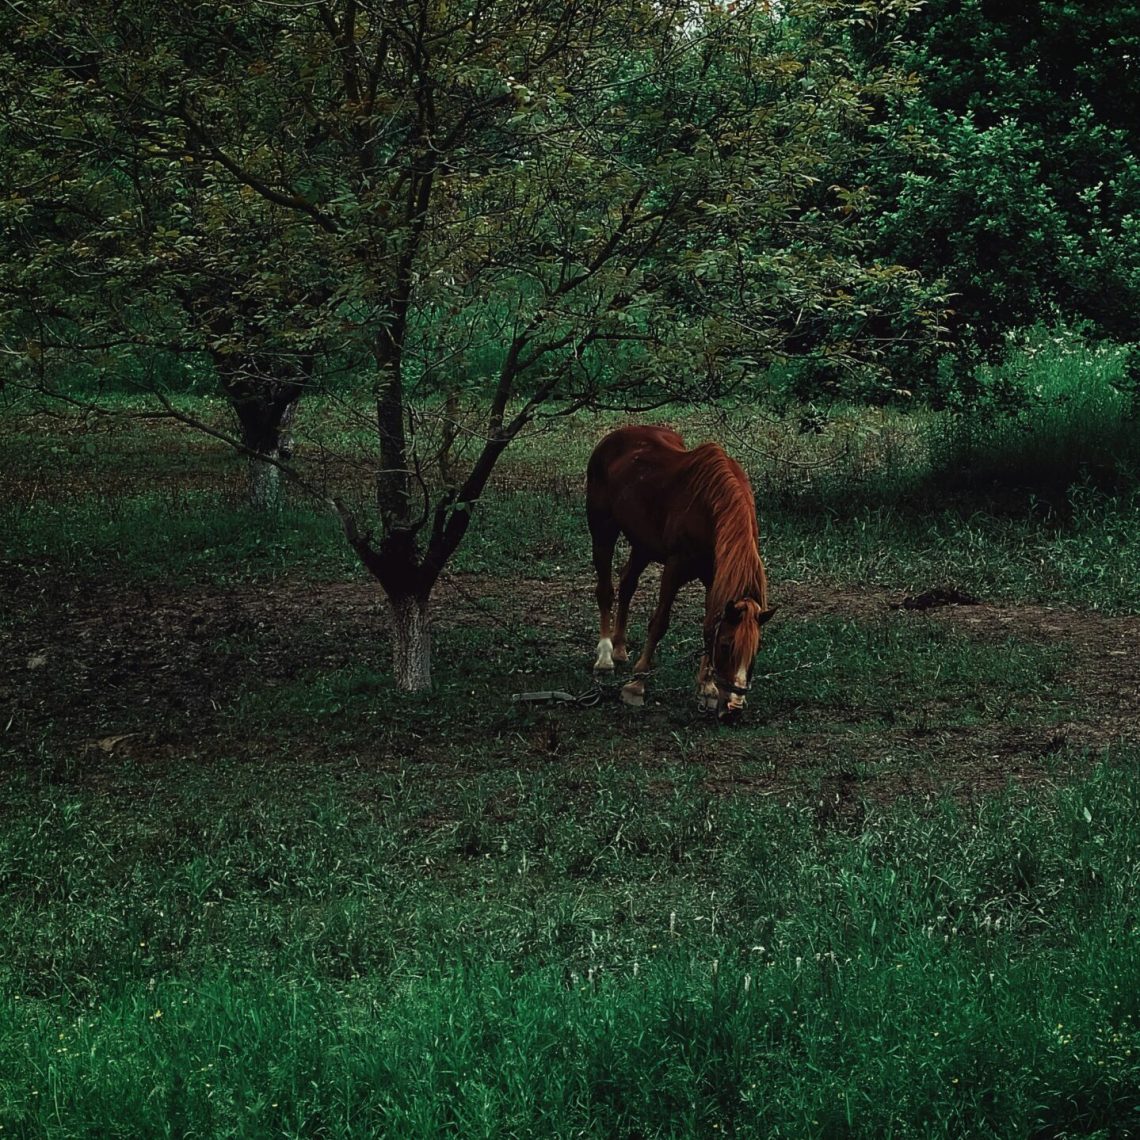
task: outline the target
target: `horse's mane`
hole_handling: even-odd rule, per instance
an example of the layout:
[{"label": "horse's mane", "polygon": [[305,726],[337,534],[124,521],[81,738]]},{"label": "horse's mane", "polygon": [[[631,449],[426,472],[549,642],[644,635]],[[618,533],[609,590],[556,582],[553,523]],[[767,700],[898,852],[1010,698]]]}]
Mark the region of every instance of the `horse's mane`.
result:
[{"label": "horse's mane", "polygon": [[728,603],[747,597],[755,598],[762,610],[768,609],[766,575],[758,548],[758,528],[753,493],[743,468],[716,443],[706,443],[689,451],[690,465],[689,478],[694,500],[703,504],[713,517],[715,536],[715,573],[708,595],[708,613],[719,614]]}]

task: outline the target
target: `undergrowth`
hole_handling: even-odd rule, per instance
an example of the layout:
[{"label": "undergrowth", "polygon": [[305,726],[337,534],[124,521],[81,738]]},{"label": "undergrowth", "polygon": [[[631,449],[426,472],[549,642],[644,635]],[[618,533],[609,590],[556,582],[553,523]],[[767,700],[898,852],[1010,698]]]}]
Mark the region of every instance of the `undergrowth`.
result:
[{"label": "undergrowth", "polygon": [[0,1004],[0,1123],[8,1135],[514,1135],[835,1136],[1127,1134],[1140,1124],[1140,950],[1135,937],[1140,869],[1136,860],[1137,756],[1120,752],[1082,783],[1035,800],[1011,793],[970,807],[940,802],[869,809],[858,831],[823,829],[809,805],[702,794],[684,767],[661,772],[651,793],[636,774],[602,766],[587,786],[567,776],[488,773],[447,805],[412,771],[372,775],[369,796],[304,782],[289,795],[220,801],[216,783],[190,771],[166,786],[159,810],[131,810],[73,790],[45,788],[6,823],[0,843],[3,994]]}]

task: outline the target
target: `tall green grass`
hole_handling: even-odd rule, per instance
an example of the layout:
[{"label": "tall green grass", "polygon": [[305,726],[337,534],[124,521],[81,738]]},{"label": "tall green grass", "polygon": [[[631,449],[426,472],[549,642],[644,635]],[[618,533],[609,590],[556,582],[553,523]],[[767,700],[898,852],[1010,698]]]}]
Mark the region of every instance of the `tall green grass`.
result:
[{"label": "tall green grass", "polygon": [[[199,803],[206,785],[191,777],[168,786],[160,811],[118,811],[72,790],[47,792],[5,828],[0,842],[3,997],[0,1001],[0,1123],[8,1135],[657,1136],[1128,1135],[1140,1127],[1140,867],[1136,862],[1137,756],[1122,751],[1083,782],[1032,801],[1011,795],[968,807],[939,803],[867,809],[858,832],[826,828],[810,804],[701,796],[683,768],[665,770],[652,794],[636,776],[602,768],[588,791],[548,773],[523,790],[513,774],[490,774],[449,810],[410,774],[381,776],[370,799],[304,784],[259,805]],[[567,811],[566,800],[587,791],[587,811]],[[491,831],[473,846],[466,820]]]},{"label": "tall green grass", "polygon": [[978,368],[982,392],[1005,394],[998,402],[983,399],[976,409],[942,417],[939,430],[931,435],[930,457],[931,477],[935,483],[956,490],[987,491],[1007,485],[1052,496],[1075,484],[1096,484],[1108,490],[1136,488],[1140,470],[1140,436],[1134,395],[1130,390],[1130,350],[1119,346],[1086,344],[1071,335],[1037,327],[1028,331],[1003,364]]}]

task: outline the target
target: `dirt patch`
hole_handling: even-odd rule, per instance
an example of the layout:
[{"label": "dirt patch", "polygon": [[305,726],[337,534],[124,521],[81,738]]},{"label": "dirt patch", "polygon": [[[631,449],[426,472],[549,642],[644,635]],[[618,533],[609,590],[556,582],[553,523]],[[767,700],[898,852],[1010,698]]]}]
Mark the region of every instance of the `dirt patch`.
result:
[{"label": "dirt patch", "polygon": [[[347,671],[386,660],[386,607],[378,588],[368,581],[315,584],[300,580],[212,589],[121,589],[112,584],[42,583],[10,567],[0,580],[7,588],[10,608],[0,628],[0,746],[11,755],[31,757],[46,739],[97,767],[119,763],[125,757],[266,755],[283,746],[267,729],[235,742],[234,694],[253,689],[270,690],[326,672]],[[944,622],[979,642],[1018,638],[1063,652],[1058,685],[1074,695],[1031,724],[1008,721],[927,729],[917,722],[868,724],[855,709],[848,723],[817,731],[767,718],[759,694],[749,714],[754,731],[737,733],[711,728],[688,746],[687,760],[701,765],[710,790],[773,794],[792,787],[817,788],[825,824],[847,819],[857,798],[984,793],[1014,780],[1034,781],[1053,771],[1055,756],[1140,739],[1140,618],[1036,606],[943,604],[917,614],[898,610],[900,595],[881,590],[791,585],[780,587],[779,605],[796,619],[835,616],[858,621],[894,620]],[[500,579],[468,574],[446,579],[436,591],[434,617],[441,629],[495,627],[501,643],[526,626],[542,655],[586,676],[596,633],[592,587],[577,580]],[[666,694],[640,718],[617,706],[548,712],[518,732],[519,739],[539,741],[530,751],[534,763],[581,761],[586,749],[576,735],[596,734],[599,720],[622,741],[622,759],[651,768],[676,749],[677,733],[693,731],[696,716],[679,694]],[[701,593],[695,587],[682,593],[675,618],[674,647],[699,623]],[[338,750],[316,727],[301,743],[306,754],[334,762]],[[385,691],[375,701],[389,710],[380,728],[394,738],[409,731]],[[495,698],[509,716],[506,696],[515,679],[505,675]],[[431,744],[406,743],[409,754],[435,758]],[[655,585],[647,573],[643,609]],[[907,694],[921,706],[923,694]]]},{"label": "dirt patch", "polygon": [[946,609],[939,616],[980,638],[1013,635],[1044,645],[1061,647],[1066,658],[1062,678],[1080,697],[1073,710],[1080,715],[1058,725],[1058,732],[1072,746],[1099,748],[1117,739],[1140,740],[1140,615],[1109,616],[1100,613],[1041,606],[980,605],[963,609]]}]

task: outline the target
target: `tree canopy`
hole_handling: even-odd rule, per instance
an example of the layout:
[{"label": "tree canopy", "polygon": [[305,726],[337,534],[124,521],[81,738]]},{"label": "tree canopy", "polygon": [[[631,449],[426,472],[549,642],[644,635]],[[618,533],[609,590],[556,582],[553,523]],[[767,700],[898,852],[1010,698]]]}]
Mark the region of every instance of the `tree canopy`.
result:
[{"label": "tree canopy", "polygon": [[[884,134],[908,133],[911,145],[901,152],[886,145],[876,153],[872,178],[882,187],[877,253],[947,280],[955,314],[953,334],[992,354],[1001,350],[1007,330],[1037,322],[1086,321],[1099,333],[1126,342],[1134,339],[1135,314],[1140,298],[1140,125],[1134,110],[1140,91],[1140,6],[1134,3],[1073,3],[1068,0],[998,3],[987,0],[930,0],[891,31],[904,40],[903,58],[921,80]],[[873,56],[878,45],[866,37],[858,49]]]}]

